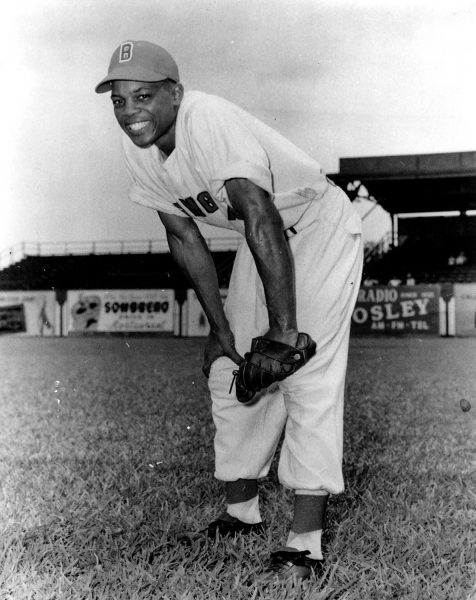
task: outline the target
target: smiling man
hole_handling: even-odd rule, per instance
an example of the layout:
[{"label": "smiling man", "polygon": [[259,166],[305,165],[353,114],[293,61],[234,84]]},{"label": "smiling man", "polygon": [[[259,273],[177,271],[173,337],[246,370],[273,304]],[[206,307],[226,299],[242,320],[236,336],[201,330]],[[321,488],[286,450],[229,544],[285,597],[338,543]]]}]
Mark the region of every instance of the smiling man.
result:
[{"label": "smiling man", "polygon": [[[276,578],[307,578],[320,568],[323,559],[321,541],[328,495],[343,492],[342,461],[344,385],[347,361],[350,319],[358,290],[362,264],[361,222],[346,195],[325,176],[318,163],[274,130],[235,105],[219,97],[194,91],[184,92],[175,61],[165,49],[146,41],[125,41],[114,51],[107,74],[95,89],[99,93],[110,92],[115,115],[124,133],[124,158],[131,181],[130,199],[156,210],[165,228],[171,253],[192,284],[208,318],[211,330],[204,352],[203,370],[208,379],[215,427],[215,477],[225,483],[226,511],[206,527],[208,535],[259,535],[264,531],[259,505],[258,480],[266,476],[283,432],[278,472],[280,483],[294,491],[294,515],[285,545],[273,552],[267,569],[256,580],[265,583]],[[214,263],[196,221],[239,231],[244,238],[236,257],[226,303],[223,308]],[[277,371],[276,385],[267,386]]]}]

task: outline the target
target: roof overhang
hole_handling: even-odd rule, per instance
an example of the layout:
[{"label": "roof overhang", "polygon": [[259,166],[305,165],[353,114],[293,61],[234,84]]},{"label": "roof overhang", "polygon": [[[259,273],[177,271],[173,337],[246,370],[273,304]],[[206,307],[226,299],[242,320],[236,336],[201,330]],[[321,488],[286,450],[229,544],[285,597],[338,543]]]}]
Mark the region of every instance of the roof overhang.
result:
[{"label": "roof overhang", "polygon": [[340,158],[340,172],[328,176],[345,190],[350,182],[360,181],[380,205],[391,214],[427,212],[476,210],[476,152],[461,152],[457,153],[350,158]]}]

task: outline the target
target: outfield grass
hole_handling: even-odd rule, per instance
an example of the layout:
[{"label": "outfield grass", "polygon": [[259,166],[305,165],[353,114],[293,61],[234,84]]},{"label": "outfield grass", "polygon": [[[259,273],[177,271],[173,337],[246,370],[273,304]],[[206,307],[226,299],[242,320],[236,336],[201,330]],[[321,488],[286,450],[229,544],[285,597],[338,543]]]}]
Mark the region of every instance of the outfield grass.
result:
[{"label": "outfield grass", "polygon": [[[351,344],[345,424],[345,474],[348,492],[330,501],[325,575],[295,591],[284,586],[266,590],[246,586],[247,577],[258,570],[272,548],[282,543],[289,523],[292,496],[277,485],[275,470],[261,488],[264,515],[269,527],[267,537],[250,540],[195,542],[189,547],[174,543],[176,532],[203,528],[223,505],[222,487],[213,479],[212,428],[205,382],[200,370],[202,340],[119,338],[33,339],[6,337],[0,339],[0,600],[150,600],[223,600],[296,598],[318,600],[465,600],[475,597],[475,480],[470,467],[475,451],[476,375],[476,339],[354,339]],[[461,397],[472,401],[473,409],[463,413],[459,404]]]}]

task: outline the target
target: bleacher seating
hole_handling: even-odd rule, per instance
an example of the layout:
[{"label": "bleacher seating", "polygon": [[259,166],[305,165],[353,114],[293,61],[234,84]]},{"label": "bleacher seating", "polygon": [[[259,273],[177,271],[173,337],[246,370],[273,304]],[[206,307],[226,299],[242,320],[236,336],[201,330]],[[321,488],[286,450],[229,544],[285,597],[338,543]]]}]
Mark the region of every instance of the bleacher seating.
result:
[{"label": "bleacher seating", "polygon": [[[415,279],[416,283],[429,283],[450,282],[457,283],[476,282],[476,253],[475,240],[470,236],[406,236],[400,240],[400,244],[384,254],[368,262],[364,268],[364,278],[373,279],[385,284],[392,278],[400,279],[404,284],[409,273]],[[462,249],[467,259],[464,264],[447,264],[451,256],[455,257]]]},{"label": "bleacher seating", "polygon": [[[171,256],[169,252],[145,252],[141,253],[125,252],[41,255],[28,255],[0,271],[0,290],[103,289],[184,289],[190,286]],[[409,273],[416,283],[461,282],[476,282],[476,237],[472,228],[469,234],[454,233],[444,234],[441,225],[438,232],[431,233],[431,227],[421,227],[420,232],[410,231],[400,234],[398,246],[391,248],[388,237],[380,244],[367,248],[363,279],[386,284],[393,278],[405,283]],[[220,287],[227,287],[235,256],[235,250],[212,251],[218,275]],[[468,260],[463,264],[448,265],[449,256],[455,257],[462,249]]]},{"label": "bleacher seating", "polygon": [[[189,286],[185,278],[169,253],[150,253],[146,254],[103,254],[48,256],[27,256],[18,262],[0,271],[0,290],[97,289],[156,289],[185,288]],[[224,251],[211,253],[217,269],[220,287],[227,287],[236,251]]]}]

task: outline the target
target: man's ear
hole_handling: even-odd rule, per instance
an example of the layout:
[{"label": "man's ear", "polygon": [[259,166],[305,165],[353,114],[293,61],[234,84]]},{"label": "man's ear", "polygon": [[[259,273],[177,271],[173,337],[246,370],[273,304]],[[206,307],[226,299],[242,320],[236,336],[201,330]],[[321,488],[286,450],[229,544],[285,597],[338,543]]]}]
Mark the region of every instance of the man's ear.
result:
[{"label": "man's ear", "polygon": [[180,83],[176,83],[173,89],[173,96],[174,104],[175,106],[179,106],[183,98],[184,92],[184,88],[182,84]]}]

